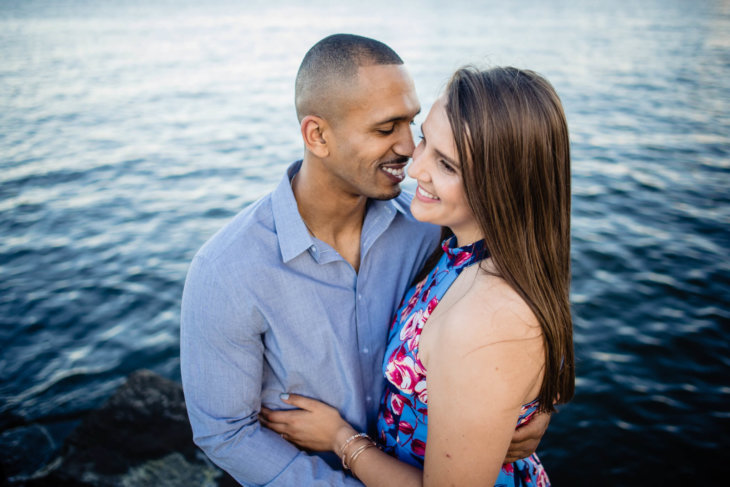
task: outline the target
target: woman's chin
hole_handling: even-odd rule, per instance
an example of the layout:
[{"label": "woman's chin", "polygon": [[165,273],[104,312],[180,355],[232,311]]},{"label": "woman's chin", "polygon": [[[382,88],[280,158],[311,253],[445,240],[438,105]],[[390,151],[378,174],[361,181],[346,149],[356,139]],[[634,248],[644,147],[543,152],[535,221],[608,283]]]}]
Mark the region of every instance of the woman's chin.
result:
[{"label": "woman's chin", "polygon": [[418,221],[426,223],[439,224],[433,220],[432,216],[426,210],[425,212],[415,197],[411,203],[410,207],[412,216]]}]

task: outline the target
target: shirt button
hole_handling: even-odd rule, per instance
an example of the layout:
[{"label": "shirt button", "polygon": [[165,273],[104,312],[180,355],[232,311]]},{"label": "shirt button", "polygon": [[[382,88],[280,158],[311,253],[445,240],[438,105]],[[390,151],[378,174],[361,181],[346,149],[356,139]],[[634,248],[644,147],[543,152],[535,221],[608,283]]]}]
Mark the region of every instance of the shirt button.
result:
[{"label": "shirt button", "polygon": [[363,298],[362,294],[358,294],[358,299],[360,300],[364,299]]},{"label": "shirt button", "polygon": [[364,354],[368,354],[369,353],[369,349],[366,347],[362,349],[362,353]]},{"label": "shirt button", "polygon": [[372,402],[372,398],[371,396],[367,396],[366,399],[367,402]]}]

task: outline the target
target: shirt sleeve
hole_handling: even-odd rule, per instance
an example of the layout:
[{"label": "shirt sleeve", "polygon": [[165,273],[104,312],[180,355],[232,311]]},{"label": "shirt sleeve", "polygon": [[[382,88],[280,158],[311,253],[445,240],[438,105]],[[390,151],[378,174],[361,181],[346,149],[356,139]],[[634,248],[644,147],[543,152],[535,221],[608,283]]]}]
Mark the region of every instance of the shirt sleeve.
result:
[{"label": "shirt sleeve", "polygon": [[360,482],[331,467],[319,457],[304,453],[272,431],[260,426],[257,418],[261,404],[262,376],[264,364],[264,348],[262,335],[267,325],[252,306],[247,304],[245,296],[232,297],[220,274],[207,259],[197,256],[191,265],[183,292],[181,322],[181,372],[186,404],[195,442],[214,462],[244,486],[363,486]]}]

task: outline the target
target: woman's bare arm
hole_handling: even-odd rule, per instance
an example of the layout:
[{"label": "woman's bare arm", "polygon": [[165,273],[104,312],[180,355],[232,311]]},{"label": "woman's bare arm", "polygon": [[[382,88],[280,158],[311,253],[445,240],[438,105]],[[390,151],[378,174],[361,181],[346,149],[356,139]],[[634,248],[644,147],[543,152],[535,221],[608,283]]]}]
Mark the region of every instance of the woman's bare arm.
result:
[{"label": "woman's bare arm", "polygon": [[[337,410],[319,401],[296,395],[290,393],[281,399],[298,410],[274,411],[262,408],[260,419],[263,425],[281,434],[286,439],[305,449],[320,451],[333,451],[342,457],[342,447],[348,439],[358,433],[341,418]],[[374,447],[366,447],[349,466],[354,474],[368,487],[392,486],[417,487],[422,485],[422,470],[402,462]],[[360,438],[350,442],[345,452],[348,464],[358,449],[368,444],[368,440]]]},{"label": "woman's bare arm", "polygon": [[[476,306],[469,306],[469,299],[462,300],[459,309],[453,309],[439,326],[438,336],[430,350],[428,363],[429,425],[425,465],[423,472],[384,453],[376,448],[367,448],[361,451],[351,466],[354,474],[368,486],[473,485],[488,485],[496,479],[514,434],[521,405],[537,397],[543,360],[542,339],[529,311],[514,310],[515,303],[490,309],[481,298],[476,301]],[[356,432],[341,418],[336,410],[318,401],[291,394],[286,402],[300,409],[293,411],[276,411],[262,410],[262,423],[303,448],[315,450],[331,450],[338,454],[345,441]],[[358,439],[348,448],[349,455],[365,444],[366,440]]]}]

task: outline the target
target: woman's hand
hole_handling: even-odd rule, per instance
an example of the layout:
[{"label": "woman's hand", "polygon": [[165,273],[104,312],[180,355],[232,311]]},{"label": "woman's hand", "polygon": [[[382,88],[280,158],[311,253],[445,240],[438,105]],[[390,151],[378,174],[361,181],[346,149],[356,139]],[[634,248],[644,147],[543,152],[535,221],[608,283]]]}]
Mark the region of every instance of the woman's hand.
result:
[{"label": "woman's hand", "polygon": [[315,451],[333,451],[339,455],[339,449],[346,438],[356,431],[348,423],[344,421],[337,410],[328,405],[316,400],[293,394],[282,394],[281,398],[284,403],[300,408],[295,410],[275,411],[262,407],[259,417],[261,424],[273,430],[289,441],[304,449]]},{"label": "woman's hand", "polygon": [[526,424],[518,428],[514,434],[504,462],[511,463],[529,456],[535,452],[549,424],[551,417],[551,413],[538,413]]}]

